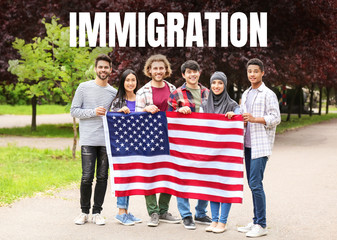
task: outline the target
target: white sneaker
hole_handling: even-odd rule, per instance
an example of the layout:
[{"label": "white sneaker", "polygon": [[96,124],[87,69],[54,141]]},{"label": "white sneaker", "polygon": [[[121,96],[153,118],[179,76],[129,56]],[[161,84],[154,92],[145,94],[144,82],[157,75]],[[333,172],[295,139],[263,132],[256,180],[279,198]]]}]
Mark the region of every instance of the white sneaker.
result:
[{"label": "white sneaker", "polygon": [[97,225],[105,225],[105,220],[98,212],[97,214],[93,214],[92,218],[92,222],[96,224]]},{"label": "white sneaker", "polygon": [[254,225],[254,223],[252,222],[243,227],[239,227],[238,226],[237,231],[244,233],[248,233],[247,232],[251,231]]},{"label": "white sneaker", "polygon": [[74,220],[74,223],[78,225],[82,225],[86,223],[87,221],[88,223],[88,214],[82,213]]},{"label": "white sneaker", "polygon": [[246,237],[258,237],[262,236],[267,235],[268,231],[267,228],[262,228],[260,225],[256,224],[255,224],[251,230],[252,231],[250,231],[246,233]]}]

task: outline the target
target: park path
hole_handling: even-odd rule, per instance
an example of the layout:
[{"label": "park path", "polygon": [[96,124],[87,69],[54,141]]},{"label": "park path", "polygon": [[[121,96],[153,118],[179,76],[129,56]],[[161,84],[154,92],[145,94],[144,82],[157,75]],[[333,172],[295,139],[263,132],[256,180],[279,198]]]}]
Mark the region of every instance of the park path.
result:
[{"label": "park path", "polygon": [[[317,239],[332,240],[337,238],[337,201],[337,150],[336,146],[337,132],[337,118],[329,121],[287,132],[276,136],[273,154],[267,165],[264,182],[267,199],[267,218],[269,234],[261,239],[272,240],[306,240]],[[105,226],[97,226],[91,223],[80,226],[74,225],[73,220],[79,213],[79,186],[77,185],[57,191],[52,194],[40,194],[32,198],[23,199],[7,207],[0,207],[0,239],[100,239],[126,239],[130,240],[147,239],[178,239],[204,240],[231,239],[247,239],[244,235],[235,230],[238,225],[244,225],[250,221],[252,214],[252,201],[249,188],[244,184],[244,204],[233,204],[229,217],[228,230],[222,234],[205,233],[203,225],[197,225],[196,231],[190,231],[183,228],[182,224],[175,225],[162,223],[156,228],[150,228],[146,226],[147,216],[144,197],[140,196],[131,196],[130,201],[130,211],[145,222],[131,227],[122,226],[114,221],[114,217],[117,212],[116,205],[116,198],[112,196],[109,186],[105,200],[103,214],[107,222]],[[170,211],[177,216],[176,198],[172,197],[170,205]],[[191,211],[194,212],[195,200],[191,200]]]},{"label": "park path", "polygon": [[[0,115],[0,128],[4,128],[23,127],[31,124],[31,115],[12,115],[6,114],[4,115]],[[70,114],[71,113],[67,113],[63,114],[53,114],[37,115],[37,125],[44,124],[55,124],[72,123],[73,119]]]},{"label": "park path", "polygon": [[[72,138],[53,138],[33,137],[11,136],[0,136],[0,146],[14,145],[19,147],[26,146],[34,148],[40,148],[59,149],[72,148],[73,140]],[[27,126],[31,124],[31,115],[0,115],[0,128],[5,128],[22,127]],[[44,124],[55,124],[72,123],[73,119],[69,114],[54,114],[50,115],[37,115],[37,125]]]}]

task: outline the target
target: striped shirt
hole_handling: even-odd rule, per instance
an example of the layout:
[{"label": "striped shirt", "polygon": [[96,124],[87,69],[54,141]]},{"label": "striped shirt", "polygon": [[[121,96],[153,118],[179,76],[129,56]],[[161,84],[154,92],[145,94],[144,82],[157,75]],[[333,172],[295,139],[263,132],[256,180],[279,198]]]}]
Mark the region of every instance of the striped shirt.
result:
[{"label": "striped shirt", "polygon": [[256,93],[252,100],[251,107],[251,111],[247,110],[246,103],[247,105],[247,97],[248,93],[251,89],[251,87],[243,93],[240,107],[242,113],[251,113],[255,117],[263,117],[266,123],[266,125],[258,123],[250,123],[250,129],[251,147],[252,159],[258,158],[271,155],[275,137],[276,127],[281,121],[278,101],[275,93],[263,84],[258,88]]},{"label": "striped shirt", "polygon": [[73,99],[70,111],[72,117],[77,117],[79,120],[80,145],[95,146],[105,146],[105,141],[104,134],[102,116],[96,116],[95,108],[102,106],[108,111],[110,109],[111,103],[118,91],[108,84],[106,87],[99,86],[95,82],[95,80],[91,80],[82,83],[78,86]]}]

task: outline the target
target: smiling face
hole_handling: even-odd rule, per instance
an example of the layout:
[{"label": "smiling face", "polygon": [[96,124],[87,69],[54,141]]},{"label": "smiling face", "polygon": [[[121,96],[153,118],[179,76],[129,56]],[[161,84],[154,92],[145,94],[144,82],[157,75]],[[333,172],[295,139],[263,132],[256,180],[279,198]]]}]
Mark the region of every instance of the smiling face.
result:
[{"label": "smiling face", "polygon": [[161,61],[153,61],[149,70],[150,75],[151,73],[152,80],[159,82],[163,81],[166,74],[166,70],[165,63]]},{"label": "smiling face", "polygon": [[248,79],[251,83],[252,88],[258,88],[262,83],[262,78],[264,74],[264,71],[261,71],[260,67],[257,65],[249,65],[247,69],[247,75]]},{"label": "smiling face", "polygon": [[103,80],[103,81],[107,79],[111,73],[112,69],[109,64],[109,62],[102,60],[101,60],[97,62],[97,66],[95,67],[95,71],[98,78],[98,79]]},{"label": "smiling face", "polygon": [[130,73],[125,79],[124,86],[126,94],[128,92],[134,92],[135,88],[136,88],[137,84],[136,76],[134,74]]},{"label": "smiling face", "polygon": [[225,86],[223,82],[224,81],[219,80],[215,79],[217,80],[213,80],[211,84],[211,88],[212,92],[216,95],[219,95],[223,93]]},{"label": "smiling face", "polygon": [[187,68],[186,67],[185,73],[182,73],[183,78],[186,80],[186,86],[193,89],[198,88],[198,83],[200,75],[200,71]]}]

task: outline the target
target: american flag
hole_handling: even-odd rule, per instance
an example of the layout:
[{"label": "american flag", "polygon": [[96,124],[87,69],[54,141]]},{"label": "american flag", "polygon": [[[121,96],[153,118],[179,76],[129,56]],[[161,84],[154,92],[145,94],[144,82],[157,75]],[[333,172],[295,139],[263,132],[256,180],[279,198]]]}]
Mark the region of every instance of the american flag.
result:
[{"label": "american flag", "polygon": [[187,115],[174,112],[161,112],[154,114],[139,112],[128,114],[108,112],[104,119],[104,124],[106,143],[110,166],[111,180],[116,196],[147,195],[164,192],[180,197],[231,203],[241,203],[243,195],[243,121],[240,115],[236,116],[230,120],[220,114],[194,113]]}]

